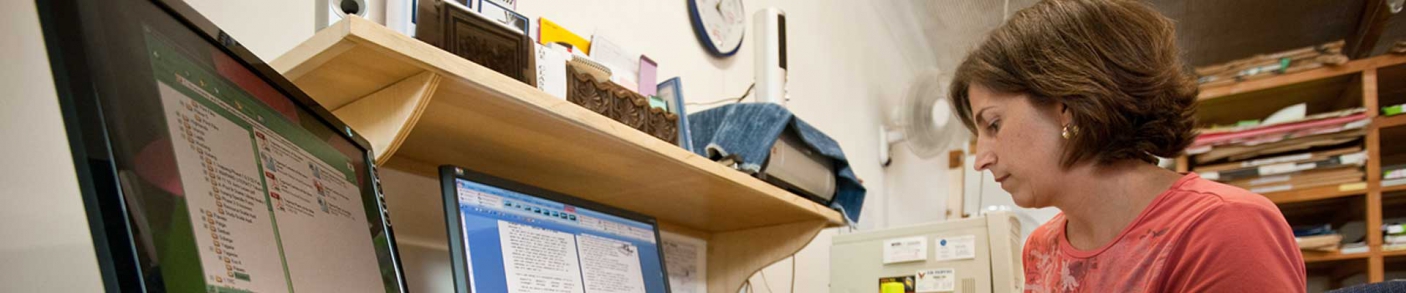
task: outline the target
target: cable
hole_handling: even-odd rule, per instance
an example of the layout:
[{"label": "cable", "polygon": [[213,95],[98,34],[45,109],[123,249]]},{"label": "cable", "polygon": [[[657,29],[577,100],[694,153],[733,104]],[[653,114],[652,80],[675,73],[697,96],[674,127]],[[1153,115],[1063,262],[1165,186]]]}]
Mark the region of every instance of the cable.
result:
[{"label": "cable", "polygon": [[768,293],[774,293],[775,291],[770,287],[770,283],[766,276],[765,272],[765,268],[764,268],[760,271],[760,275],[762,278],[762,280]]},{"label": "cable", "polygon": [[795,281],[797,273],[796,268],[796,259],[794,253],[791,257],[792,267],[790,290],[791,293],[795,293],[796,289],[795,288]]},{"label": "cable", "polygon": [[755,87],[755,83],[752,83],[742,95],[736,98],[732,98],[722,99],[712,101],[695,103],[685,103],[685,105],[696,106],[700,106],[717,104],[723,102],[731,101],[733,103],[738,103],[750,95]]}]

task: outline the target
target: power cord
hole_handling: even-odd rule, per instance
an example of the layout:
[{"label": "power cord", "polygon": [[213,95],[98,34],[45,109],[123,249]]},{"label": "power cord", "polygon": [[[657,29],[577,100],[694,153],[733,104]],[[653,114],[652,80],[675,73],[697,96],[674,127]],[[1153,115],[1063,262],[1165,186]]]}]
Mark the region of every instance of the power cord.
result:
[{"label": "power cord", "polygon": [[[796,292],[795,285],[795,281],[797,273],[796,268],[796,259],[794,254],[790,257],[791,265],[791,269],[790,284],[789,291],[792,293]],[[775,292],[770,286],[769,280],[767,278],[765,272],[765,268],[759,272],[767,289],[768,293]],[[750,280],[746,284],[748,289],[747,293],[751,293],[750,288]]]},{"label": "power cord", "polygon": [[768,293],[774,293],[775,291],[770,287],[770,283],[765,273],[765,268],[764,268],[760,271],[760,275],[764,284],[766,287]]},{"label": "power cord", "polygon": [[792,267],[791,280],[790,289],[791,293],[795,293],[796,289],[795,288],[795,281],[797,273],[796,268],[796,261],[794,253],[791,257]]},{"label": "power cord", "polygon": [[685,105],[694,106],[701,106],[718,104],[724,102],[738,103],[750,95],[755,87],[755,83],[752,83],[747,89],[741,96],[735,98],[731,98],[715,100],[706,102],[694,103],[685,103]]}]

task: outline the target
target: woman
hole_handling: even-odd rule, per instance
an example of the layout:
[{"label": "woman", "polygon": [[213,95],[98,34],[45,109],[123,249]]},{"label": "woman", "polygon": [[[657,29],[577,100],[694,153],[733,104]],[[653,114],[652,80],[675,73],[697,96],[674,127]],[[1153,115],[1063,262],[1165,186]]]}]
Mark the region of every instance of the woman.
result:
[{"label": "woman", "polygon": [[1263,196],[1187,174],[1183,175],[1157,167],[1154,156],[1175,157],[1194,139],[1194,104],[1198,88],[1179,60],[1172,23],[1146,5],[1132,1],[1049,0],[1020,11],[995,31],[959,65],[951,91],[953,105],[967,126],[977,135],[976,170],[989,170],[1020,207],[1057,207],[1063,212],[1031,233],[1023,252],[1027,292],[1305,292],[1305,268],[1291,230],[1277,208]]}]

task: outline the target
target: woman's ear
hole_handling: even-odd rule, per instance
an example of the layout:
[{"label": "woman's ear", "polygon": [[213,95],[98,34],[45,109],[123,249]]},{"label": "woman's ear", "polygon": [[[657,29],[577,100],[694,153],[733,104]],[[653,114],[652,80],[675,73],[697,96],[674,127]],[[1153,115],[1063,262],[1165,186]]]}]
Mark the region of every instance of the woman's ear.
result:
[{"label": "woman's ear", "polygon": [[1059,118],[1060,125],[1071,125],[1073,122],[1072,112],[1070,110],[1067,104],[1061,102],[1057,104],[1060,113]]}]

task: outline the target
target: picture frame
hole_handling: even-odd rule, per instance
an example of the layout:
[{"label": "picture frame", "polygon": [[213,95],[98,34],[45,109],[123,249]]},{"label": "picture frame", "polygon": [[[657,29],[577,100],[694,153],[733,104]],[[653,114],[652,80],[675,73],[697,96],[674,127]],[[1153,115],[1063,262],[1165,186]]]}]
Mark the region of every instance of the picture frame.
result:
[{"label": "picture frame", "polygon": [[681,147],[688,151],[695,152],[686,110],[684,96],[682,90],[681,77],[674,77],[658,84],[656,94],[664,100],[667,106],[666,110],[678,115],[678,130],[679,132],[677,144]]},{"label": "picture frame", "polygon": [[516,12],[511,7],[506,7],[495,1],[479,1],[477,8],[479,13],[485,17],[503,24],[517,29],[524,34],[530,34],[530,22],[528,18]]}]

